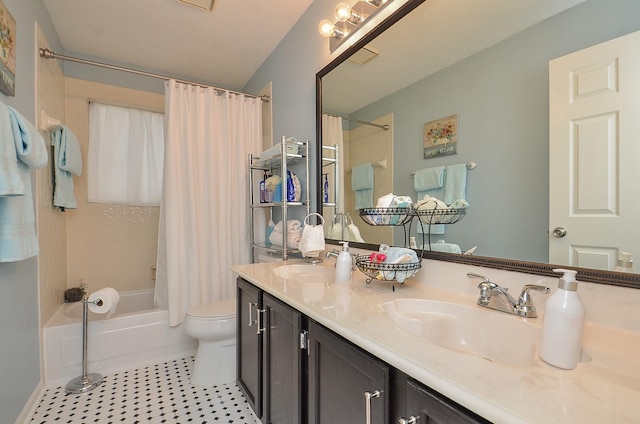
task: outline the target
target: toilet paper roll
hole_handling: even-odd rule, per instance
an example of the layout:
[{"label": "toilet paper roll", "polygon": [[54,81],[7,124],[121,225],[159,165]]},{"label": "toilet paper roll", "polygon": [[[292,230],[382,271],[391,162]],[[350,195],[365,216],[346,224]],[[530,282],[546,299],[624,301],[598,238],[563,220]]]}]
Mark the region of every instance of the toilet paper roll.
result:
[{"label": "toilet paper roll", "polygon": [[107,313],[107,318],[111,316],[115,312],[119,299],[119,294],[115,289],[108,287],[99,290],[91,294],[88,298],[88,306],[90,311],[99,314]]}]

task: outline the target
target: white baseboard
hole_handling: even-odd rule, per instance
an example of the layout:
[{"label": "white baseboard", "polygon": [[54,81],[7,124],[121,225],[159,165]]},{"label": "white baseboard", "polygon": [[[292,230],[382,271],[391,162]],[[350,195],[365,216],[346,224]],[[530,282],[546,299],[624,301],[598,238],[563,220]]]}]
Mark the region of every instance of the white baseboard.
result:
[{"label": "white baseboard", "polygon": [[24,407],[21,413],[16,420],[15,424],[27,424],[38,406],[46,389],[46,387],[43,380],[41,379],[27,402]]}]

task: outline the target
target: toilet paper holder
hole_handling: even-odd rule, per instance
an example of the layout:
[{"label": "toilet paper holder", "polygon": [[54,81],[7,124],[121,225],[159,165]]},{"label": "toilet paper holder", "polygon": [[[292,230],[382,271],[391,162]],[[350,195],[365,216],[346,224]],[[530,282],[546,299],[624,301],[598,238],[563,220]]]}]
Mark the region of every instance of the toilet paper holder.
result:
[{"label": "toilet paper holder", "polygon": [[103,303],[102,299],[89,300],[88,296],[85,295],[82,300],[83,305],[82,322],[82,330],[83,334],[82,339],[82,375],[79,376],[71,380],[65,387],[65,392],[71,394],[79,394],[84,393],[93,389],[101,384],[104,378],[100,373],[87,373],[87,332],[88,310],[88,305],[91,303],[101,307]]}]

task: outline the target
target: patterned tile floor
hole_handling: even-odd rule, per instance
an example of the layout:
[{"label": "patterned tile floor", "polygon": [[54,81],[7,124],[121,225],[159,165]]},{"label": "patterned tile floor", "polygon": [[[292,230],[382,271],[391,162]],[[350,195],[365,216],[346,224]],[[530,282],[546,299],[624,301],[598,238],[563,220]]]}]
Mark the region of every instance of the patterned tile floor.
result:
[{"label": "patterned tile floor", "polygon": [[189,371],[193,364],[193,358],[184,358],[131,370],[106,375],[101,385],[89,392],[80,395],[66,394],[63,386],[48,388],[29,422],[35,424],[63,423],[70,424],[130,424],[143,423],[154,424],[159,423],[176,424],[191,423],[260,424],[235,383],[211,387],[200,387],[189,385]]}]

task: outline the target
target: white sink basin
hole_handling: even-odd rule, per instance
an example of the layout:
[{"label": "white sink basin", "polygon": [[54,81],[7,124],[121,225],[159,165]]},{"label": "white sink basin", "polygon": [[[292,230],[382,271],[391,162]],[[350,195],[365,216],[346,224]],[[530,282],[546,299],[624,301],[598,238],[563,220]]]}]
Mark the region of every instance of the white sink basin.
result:
[{"label": "white sink basin", "polygon": [[481,357],[494,362],[509,366],[528,367],[535,364],[541,327],[522,318],[504,313],[489,310],[473,305],[468,306],[424,299],[397,299],[383,305],[388,316],[401,328],[410,333],[424,338],[429,342],[444,348]]},{"label": "white sink basin", "polygon": [[274,268],[273,273],[284,279],[298,281],[308,283],[329,283],[335,281],[335,269],[330,267],[304,264],[294,264],[290,265],[285,265]]}]

